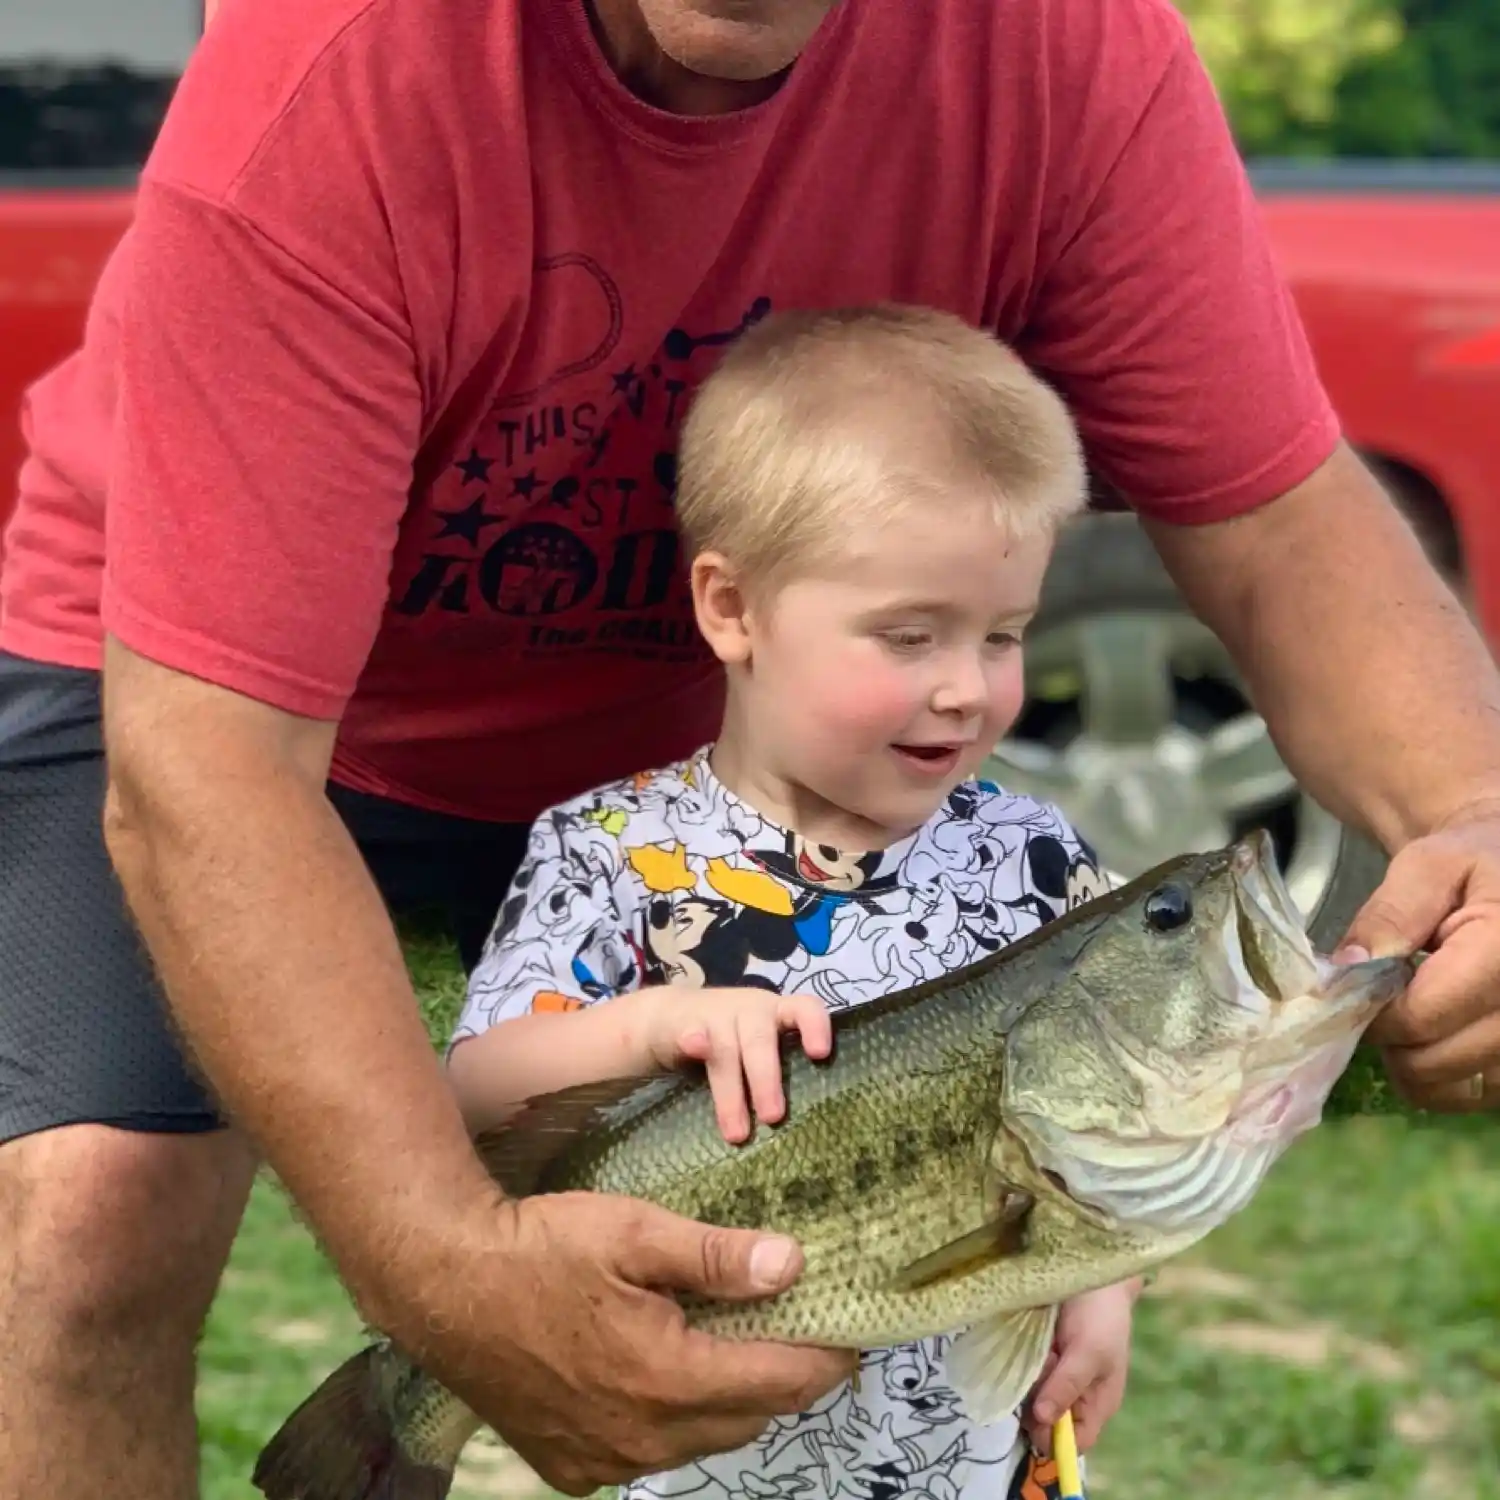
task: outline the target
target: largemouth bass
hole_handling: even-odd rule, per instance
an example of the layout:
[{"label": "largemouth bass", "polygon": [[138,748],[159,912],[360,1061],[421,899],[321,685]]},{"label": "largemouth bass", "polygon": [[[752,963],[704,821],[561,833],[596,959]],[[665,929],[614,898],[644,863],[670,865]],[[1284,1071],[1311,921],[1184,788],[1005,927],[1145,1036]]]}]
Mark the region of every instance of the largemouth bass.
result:
[{"label": "largemouth bass", "polygon": [[[817,1064],[793,1047],[785,1053],[786,1119],[734,1147],[723,1140],[701,1075],[585,1086],[531,1102],[512,1123],[477,1144],[492,1173],[513,1196],[575,1189],[630,1195],[712,1224],[785,1232],[802,1243],[806,1272],[786,1293],[751,1305],[682,1300],[689,1323],[717,1334],[866,1350],[954,1332],[946,1375],[975,1421],[997,1421],[1018,1407],[1041,1372],[1061,1301],[1153,1269],[1202,1239],[1247,1205],[1279,1155],[1314,1124],[1369,1021],[1411,978],[1408,961],[1388,958],[1338,968],[1312,949],[1263,833],[1222,851],[1179,857],[970,967],[834,1016],[834,1054]],[[440,1500],[480,1420],[457,1398],[384,1341],[358,1353],[292,1414],[261,1455],[253,1479],[268,1500]]]}]

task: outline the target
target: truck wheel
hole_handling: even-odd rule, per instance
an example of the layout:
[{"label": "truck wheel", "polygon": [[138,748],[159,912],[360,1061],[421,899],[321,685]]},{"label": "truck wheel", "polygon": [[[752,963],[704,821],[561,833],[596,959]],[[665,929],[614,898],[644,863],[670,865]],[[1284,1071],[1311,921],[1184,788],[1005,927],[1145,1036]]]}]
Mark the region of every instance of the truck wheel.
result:
[{"label": "truck wheel", "polygon": [[1383,876],[1386,856],[1370,840],[1343,826],[1298,786],[1249,701],[1228,653],[1214,634],[1191,613],[1133,514],[1091,513],[1063,535],[1045,583],[1040,612],[1027,638],[1027,702],[1013,733],[995,747],[982,772],[1002,785],[1057,805],[1094,847],[1104,867],[1115,879],[1126,880],[1181,852],[1221,847],[1259,824],[1269,830],[1291,893],[1320,947],[1336,943],[1346,924]]}]

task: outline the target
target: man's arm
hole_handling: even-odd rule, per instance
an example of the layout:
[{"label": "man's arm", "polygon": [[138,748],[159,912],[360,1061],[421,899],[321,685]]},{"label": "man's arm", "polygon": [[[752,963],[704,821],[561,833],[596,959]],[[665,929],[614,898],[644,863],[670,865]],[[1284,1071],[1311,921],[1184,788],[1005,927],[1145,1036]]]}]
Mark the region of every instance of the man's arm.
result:
[{"label": "man's arm", "polygon": [[356,850],[322,792],[334,731],[154,663],[108,638],[104,666],[105,733],[110,775],[105,835],[130,908],[152,953],[184,1040],[233,1120],[251,1133],[322,1236],[368,1315],[498,1430],[554,1487],[578,1494],[750,1442],[774,1415],[802,1410],[847,1375],[851,1356],[831,1351],[718,1341],[687,1329],[668,1288],[734,1300],[782,1291],[802,1270],[796,1245],[780,1238],[701,1225],[643,1203],[591,1193],[506,1201],[483,1172],[419,1018],[394,931]]},{"label": "man's arm", "polygon": [[[228,1113],[255,1135],[369,1312],[556,1487],[580,1493],[750,1441],[777,1412],[800,1410],[846,1375],[847,1358],[779,1345],[730,1345],[689,1330],[669,1287],[743,1298],[782,1290],[802,1269],[795,1244],[701,1224],[636,1201],[604,1195],[547,1195],[507,1204],[482,1177],[417,1016],[390,922],[322,792],[333,729],[358,686],[389,606],[392,572],[417,462],[442,381],[441,334],[414,326],[409,274],[391,228],[429,187],[405,166],[444,150],[423,122],[402,133],[401,170],[384,170],[390,80],[380,44],[360,30],[274,6],[230,7],[215,17],[182,80],[137,195],[128,255],[115,258],[93,322],[104,367],[88,378],[110,397],[108,532],[100,603],[111,778],[109,844],[179,1027]],[[426,286],[439,309],[448,288]]]},{"label": "man's arm", "polygon": [[1216,525],[1180,526],[1147,519],[1143,523],[1190,606],[1226,642],[1286,762],[1316,798],[1341,819],[1369,830],[1392,852],[1484,800],[1500,801],[1500,679],[1485,644],[1455,597],[1430,566],[1414,534],[1357,456],[1343,444],[1309,479],[1279,499]]},{"label": "man's arm", "polygon": [[1312,477],[1284,496],[1233,520],[1197,528],[1145,522],[1171,573],[1196,611],[1226,641],[1285,759],[1311,792],[1340,818],[1373,831],[1393,856],[1387,876],[1348,929],[1349,945],[1379,954],[1434,949],[1405,995],[1372,1028],[1395,1084],[1410,1102],[1426,1107],[1466,1110],[1500,1109],[1500,680],[1485,643],[1431,567],[1410,530],[1354,455],[1343,445]]},{"label": "man's arm", "polygon": [[255,1139],[297,1200],[315,1209],[316,1225],[373,1320],[403,1338],[420,1338],[424,1296],[410,1291],[440,1272],[422,1263],[445,1232],[473,1236],[477,1247],[497,1234],[499,1198],[473,1151],[426,1034],[392,925],[356,848],[323,792],[336,726],[288,714],[150,662],[111,639],[106,643],[104,707],[110,782],[105,824],[109,849],[188,1046],[231,1117]]}]

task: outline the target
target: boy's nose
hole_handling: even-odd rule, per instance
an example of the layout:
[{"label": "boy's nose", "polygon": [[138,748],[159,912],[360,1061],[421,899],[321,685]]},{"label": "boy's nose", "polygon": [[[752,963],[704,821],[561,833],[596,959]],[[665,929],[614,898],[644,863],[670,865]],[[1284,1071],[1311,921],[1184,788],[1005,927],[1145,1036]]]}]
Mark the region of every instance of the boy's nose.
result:
[{"label": "boy's nose", "polygon": [[981,666],[976,662],[955,664],[933,695],[932,706],[934,711],[941,714],[974,717],[983,712],[988,700],[988,695],[985,676]]}]

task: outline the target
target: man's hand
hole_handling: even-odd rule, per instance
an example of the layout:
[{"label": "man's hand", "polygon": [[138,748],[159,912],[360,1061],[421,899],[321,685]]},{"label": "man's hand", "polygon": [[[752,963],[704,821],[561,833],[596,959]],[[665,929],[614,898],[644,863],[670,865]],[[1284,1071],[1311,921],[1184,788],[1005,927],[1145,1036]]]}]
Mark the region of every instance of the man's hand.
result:
[{"label": "man's hand", "polygon": [[421,1353],[423,1365],[464,1399],[550,1486],[575,1496],[752,1442],[775,1416],[800,1412],[853,1373],[858,1355],[775,1343],[720,1340],[689,1328],[671,1291],[682,1290],[729,1301],[747,1301],[785,1290],[802,1271],[802,1255],[792,1240],[703,1225],[634,1199],[580,1193],[539,1196],[504,1206],[504,1219],[468,1263],[454,1263],[447,1305],[427,1310]]},{"label": "man's hand", "polygon": [[1500,676],[1490,650],[1456,597],[1434,572],[1411,530],[1348,446],[1343,446],[1297,489],[1233,520],[1195,528],[1146,522],[1147,529],[1191,606],[1227,644],[1288,765],[1307,789],[1336,817],[1372,833],[1394,857],[1386,880],[1351,925],[1347,944],[1387,955],[1431,948],[1407,993],[1372,1028],[1397,1087],[1414,1103],[1441,1109],[1500,1108]]},{"label": "man's hand", "polygon": [[1405,955],[1431,948],[1404,996],[1389,1007],[1370,1029],[1370,1040],[1380,1045],[1393,1083],[1408,1102],[1423,1107],[1453,1111],[1500,1110],[1500,801],[1459,814],[1435,832],[1406,844],[1393,858],[1384,881],[1352,922],[1345,943],[1376,956]]},{"label": "man's hand", "polygon": [[797,1411],[852,1370],[852,1357],[766,1344],[724,1345],[686,1329],[680,1308],[659,1289],[684,1288],[731,1300],[781,1290],[801,1271],[797,1255],[784,1268],[751,1263],[761,1237],[706,1227],[627,1200],[556,1196],[512,1205],[500,1197],[479,1160],[421,1022],[395,931],[355,847],[322,792],[334,726],[308,723],[145,660],[111,640],[106,649],[105,704],[111,775],[108,845],[184,1037],[230,1116],[251,1136],[319,1234],[364,1314],[459,1393],[556,1487],[577,1493],[752,1439],[776,1413]]},{"label": "man's hand", "polygon": [[1065,1303],[1060,1310],[1053,1351],[1031,1396],[1026,1422],[1029,1439],[1036,1450],[1050,1457],[1052,1428],[1065,1411],[1072,1410],[1079,1451],[1090,1450],[1123,1401],[1128,1371],[1134,1304],[1143,1283],[1138,1279],[1081,1295]]}]

